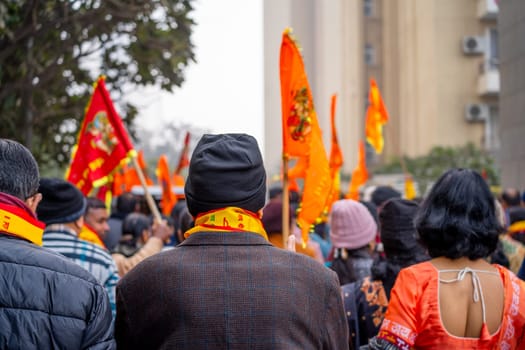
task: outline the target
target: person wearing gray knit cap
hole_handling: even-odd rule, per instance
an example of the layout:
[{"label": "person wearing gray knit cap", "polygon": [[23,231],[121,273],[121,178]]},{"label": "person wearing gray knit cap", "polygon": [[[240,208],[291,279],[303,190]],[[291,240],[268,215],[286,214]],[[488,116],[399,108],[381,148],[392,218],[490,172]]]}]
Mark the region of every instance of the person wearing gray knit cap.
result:
[{"label": "person wearing gray knit cap", "polygon": [[203,135],[191,157],[185,192],[188,208],[194,219],[194,227],[185,232],[186,239],[173,249],[156,255],[140,263],[121,280],[117,288],[117,312],[115,335],[119,349],[155,349],[159,348],[194,349],[348,349],[348,333],[337,275],[309,257],[275,247],[269,242],[261,220],[261,213],[266,197],[266,175],[261,154],[255,139],[247,134]]}]

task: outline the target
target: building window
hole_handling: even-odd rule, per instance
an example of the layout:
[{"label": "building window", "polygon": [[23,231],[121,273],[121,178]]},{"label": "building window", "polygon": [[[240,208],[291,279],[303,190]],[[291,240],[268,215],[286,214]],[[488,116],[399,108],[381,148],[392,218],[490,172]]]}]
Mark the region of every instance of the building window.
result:
[{"label": "building window", "polygon": [[364,56],[365,62],[365,64],[370,66],[375,64],[375,49],[372,44],[367,44],[366,43],[364,52],[365,58]]},{"label": "building window", "polygon": [[489,61],[497,65],[499,61],[498,36],[498,32],[496,28],[490,28],[486,31],[488,31],[487,35],[488,39],[488,53],[487,51]]},{"label": "building window", "polygon": [[364,16],[369,17],[373,16],[373,0],[363,0],[364,2]]},{"label": "building window", "polygon": [[485,149],[489,151],[495,152],[495,151],[499,150],[500,146],[499,131],[499,110],[497,106],[490,106],[490,111],[488,119],[485,123],[485,134],[484,138],[485,144]]}]

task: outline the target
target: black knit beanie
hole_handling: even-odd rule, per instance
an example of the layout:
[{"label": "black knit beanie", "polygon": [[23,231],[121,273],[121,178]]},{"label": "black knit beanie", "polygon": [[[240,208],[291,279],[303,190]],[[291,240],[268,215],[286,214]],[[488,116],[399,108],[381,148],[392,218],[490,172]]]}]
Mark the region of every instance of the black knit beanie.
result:
[{"label": "black knit beanie", "polygon": [[189,212],[194,216],[212,210],[230,206],[239,207],[255,213],[264,206],[266,194],[266,175],[261,154],[257,142],[254,137],[244,134],[221,134],[217,135],[205,134],[201,138],[192,155],[189,168],[189,173],[185,185],[185,194]]},{"label": "black knit beanie", "polygon": [[53,178],[41,178],[40,181],[39,191],[42,195],[42,199],[37,208],[37,213],[38,219],[42,221],[47,225],[58,223],[65,223],[74,222],[84,214],[86,207],[86,199],[79,189],[72,184],[64,180]]},{"label": "black knit beanie", "polygon": [[388,200],[394,198],[401,198],[401,193],[389,186],[379,186],[372,192],[371,197],[371,202],[377,207],[379,207]]},{"label": "black knit beanie", "polygon": [[417,203],[409,200],[395,198],[387,201],[383,207],[379,214],[381,240],[383,244],[385,253],[390,260],[396,257],[406,258],[410,258],[420,254],[425,254],[423,248],[418,241],[418,236],[413,221],[418,209]]}]

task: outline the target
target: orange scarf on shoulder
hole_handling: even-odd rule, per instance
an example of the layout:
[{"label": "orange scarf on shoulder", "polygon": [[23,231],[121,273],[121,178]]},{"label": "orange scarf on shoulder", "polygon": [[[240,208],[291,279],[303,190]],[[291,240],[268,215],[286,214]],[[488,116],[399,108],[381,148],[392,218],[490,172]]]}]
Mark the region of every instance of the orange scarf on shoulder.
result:
[{"label": "orange scarf on shoulder", "polygon": [[5,193],[0,193],[0,233],[18,237],[27,240],[37,245],[42,246],[42,240],[45,224],[37,219],[35,214],[27,207],[23,201],[15,197]]},{"label": "orange scarf on shoulder", "polygon": [[215,210],[214,210],[198,215],[195,221],[195,226],[184,234],[185,238],[189,237],[192,234],[199,232],[250,232],[260,235],[268,240],[267,234],[259,217],[255,213],[236,207],[227,207]]},{"label": "orange scarf on shoulder", "polygon": [[96,231],[88,225],[84,223],[84,225],[81,230],[81,231],[78,236],[79,239],[92,243],[101,247],[105,249],[107,249],[104,243]]}]

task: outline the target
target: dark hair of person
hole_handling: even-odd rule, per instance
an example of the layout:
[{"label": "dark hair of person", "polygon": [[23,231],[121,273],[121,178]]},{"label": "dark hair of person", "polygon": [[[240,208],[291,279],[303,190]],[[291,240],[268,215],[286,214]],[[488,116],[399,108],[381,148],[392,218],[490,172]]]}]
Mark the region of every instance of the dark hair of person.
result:
[{"label": "dark hair of person", "polygon": [[330,268],[337,273],[339,280],[341,285],[357,281],[359,277],[355,271],[354,266],[354,259],[370,259],[372,258],[369,252],[370,248],[369,244],[364,246],[356,249],[336,248],[334,250],[334,257]]},{"label": "dark hair of person", "polygon": [[86,208],[85,215],[89,212],[90,209],[107,209],[106,205],[103,201],[98,198],[94,197],[87,197],[86,200],[87,200],[87,204]]},{"label": "dark hair of person", "polygon": [[452,259],[467,257],[472,260],[487,257],[496,249],[499,234],[504,231],[496,216],[494,199],[486,183],[478,173],[469,169],[449,169],[437,181],[426,198],[421,204],[415,219],[415,226],[420,236],[422,243],[427,247],[430,257],[446,257]]},{"label": "dark hair of person", "polygon": [[409,258],[376,256],[371,268],[371,276],[372,280],[378,280],[382,281],[388,300],[390,298],[390,293],[396,279],[401,269],[422,262],[429,260],[429,256],[419,253]]},{"label": "dark hair of person", "polygon": [[137,200],[136,196],[129,192],[125,192],[123,193],[117,197],[116,202],[116,211],[120,213],[127,214],[134,212],[136,209],[137,204]]},{"label": "dark hair of person", "polygon": [[501,199],[509,206],[520,206],[521,202],[521,196],[519,190],[511,188],[504,190],[501,196]]},{"label": "dark hair of person", "polygon": [[0,139],[0,191],[18,198],[24,201],[34,195],[38,192],[40,176],[37,163],[33,156],[28,149],[19,143],[8,139]]},{"label": "dark hair of person", "polygon": [[367,209],[370,213],[374,220],[377,225],[379,221],[378,218],[378,212],[377,207],[374,203],[370,201],[366,201],[360,200],[360,204],[361,202]]},{"label": "dark hair of person", "polygon": [[173,219],[174,223],[175,230],[181,229],[180,228],[180,222],[181,214],[184,209],[187,209],[186,201],[184,200],[178,200],[176,204],[174,205],[170,214],[171,218]]},{"label": "dark hair of person", "polygon": [[194,220],[187,207],[186,207],[181,210],[179,221],[180,219],[180,229],[182,233],[183,233],[190,229],[194,227]]},{"label": "dark hair of person", "polygon": [[140,238],[144,230],[151,227],[151,219],[144,214],[140,213],[129,213],[126,217],[122,223],[122,235],[132,235],[136,239]]}]

